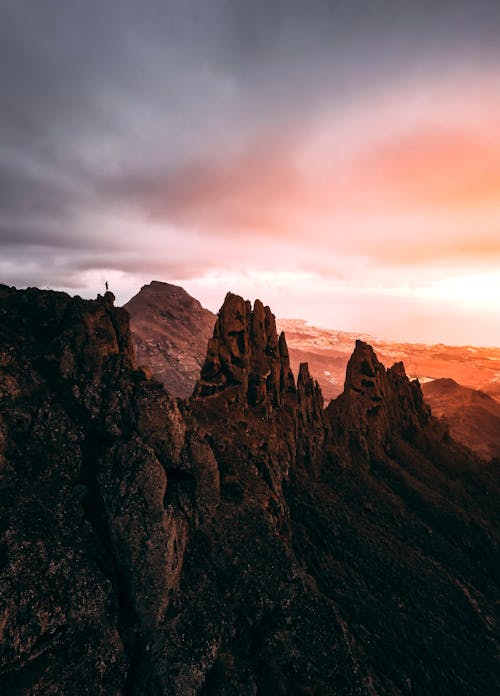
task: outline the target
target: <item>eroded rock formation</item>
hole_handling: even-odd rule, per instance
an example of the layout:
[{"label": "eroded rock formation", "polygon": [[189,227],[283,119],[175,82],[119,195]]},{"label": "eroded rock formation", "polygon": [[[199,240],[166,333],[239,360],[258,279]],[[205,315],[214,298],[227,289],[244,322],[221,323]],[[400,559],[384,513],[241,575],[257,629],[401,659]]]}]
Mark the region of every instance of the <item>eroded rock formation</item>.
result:
[{"label": "eroded rock formation", "polygon": [[383,452],[394,436],[415,433],[430,428],[438,439],[444,437],[446,429],[442,427],[432,418],[430,409],[424,402],[420,386],[417,380],[411,381],[407,378],[403,365],[400,361],[387,370],[378,360],[371,346],[357,339],[354,351],[347,365],[345,384],[343,393],[335,400],[331,401],[327,410],[336,441],[360,447],[364,455],[368,456]]},{"label": "eroded rock formation", "polygon": [[196,393],[201,396],[210,395],[229,387],[238,387],[240,392],[250,405],[255,406],[264,404],[279,405],[286,394],[294,394],[296,390],[284,334],[277,336],[275,318],[268,306],[264,307],[260,300],[256,300],[253,309],[249,302],[229,292],[217,318],[213,337],[209,341],[207,358],[202,368],[201,379],[197,386]]}]

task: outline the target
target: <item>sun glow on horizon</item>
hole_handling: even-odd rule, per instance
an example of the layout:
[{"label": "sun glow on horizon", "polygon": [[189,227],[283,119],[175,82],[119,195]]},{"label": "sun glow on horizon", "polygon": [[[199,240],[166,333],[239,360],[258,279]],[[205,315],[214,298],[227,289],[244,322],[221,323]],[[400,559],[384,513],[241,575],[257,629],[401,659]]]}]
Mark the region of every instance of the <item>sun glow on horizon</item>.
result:
[{"label": "sun glow on horizon", "polygon": [[465,306],[473,308],[500,308],[500,273],[461,275],[442,279],[434,282],[430,287],[422,289],[422,296],[431,300],[438,298],[460,303]]}]

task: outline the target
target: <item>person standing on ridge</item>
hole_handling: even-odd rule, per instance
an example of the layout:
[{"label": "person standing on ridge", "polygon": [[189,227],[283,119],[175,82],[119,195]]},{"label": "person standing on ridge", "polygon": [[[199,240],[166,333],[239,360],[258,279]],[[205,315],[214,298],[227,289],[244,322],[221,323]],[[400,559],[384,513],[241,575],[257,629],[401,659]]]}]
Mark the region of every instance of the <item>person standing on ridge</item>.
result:
[{"label": "person standing on ridge", "polygon": [[105,285],[106,293],[109,289],[108,281],[105,281]]}]

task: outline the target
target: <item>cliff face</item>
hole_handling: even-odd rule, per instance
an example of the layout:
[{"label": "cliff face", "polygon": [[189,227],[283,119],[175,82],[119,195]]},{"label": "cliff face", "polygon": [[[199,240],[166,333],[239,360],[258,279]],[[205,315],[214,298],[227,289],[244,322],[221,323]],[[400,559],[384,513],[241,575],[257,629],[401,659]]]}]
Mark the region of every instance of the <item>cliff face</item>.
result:
[{"label": "cliff face", "polygon": [[[144,372],[135,370],[127,313],[112,306],[112,294],[89,303],[66,295],[32,290],[17,292],[2,286],[0,293],[1,370],[0,375],[1,414],[0,439],[2,563],[0,682],[2,693],[121,693],[132,687],[137,666],[143,666],[143,634],[155,627],[168,608],[172,592],[178,585],[189,521],[209,510],[217,493],[218,472],[210,449],[187,430],[176,404],[156,381],[148,380]],[[194,504],[178,482],[187,479],[194,489],[203,479],[203,491]]]},{"label": "cliff face", "polygon": [[137,358],[137,363],[148,367],[154,377],[164,385],[172,396],[186,398],[190,396],[199,377],[201,367],[205,359],[208,339],[212,336],[216,316],[188,294],[181,287],[153,280],[149,285],[145,285],[124,307],[130,315],[132,338]]},{"label": "cliff face", "polygon": [[278,337],[270,310],[229,294],[220,313],[195,396],[180,405],[146,372],[136,368],[126,313],[113,307],[111,294],[90,303],[62,294],[0,287],[0,632],[0,689],[1,693],[58,694],[314,694],[493,693],[495,689],[495,612],[497,553],[494,524],[497,495],[493,473],[453,442],[424,406],[418,386],[408,381],[400,365],[386,372],[367,345],[358,345],[348,370],[345,393],[324,412],[320,390],[303,364],[296,383],[290,371],[285,337]]}]

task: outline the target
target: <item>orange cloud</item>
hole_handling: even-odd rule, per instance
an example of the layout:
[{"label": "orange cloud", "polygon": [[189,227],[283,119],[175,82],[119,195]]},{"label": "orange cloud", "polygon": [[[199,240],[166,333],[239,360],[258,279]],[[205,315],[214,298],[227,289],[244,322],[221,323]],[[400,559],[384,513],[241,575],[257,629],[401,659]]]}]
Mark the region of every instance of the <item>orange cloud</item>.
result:
[{"label": "orange cloud", "polygon": [[259,138],[238,152],[221,152],[217,158],[191,162],[167,176],[131,182],[127,190],[135,191],[152,217],[212,238],[229,236],[235,243],[251,235],[317,248],[319,266],[326,251],[359,255],[390,264],[422,263],[439,259],[500,256],[500,218],[497,211],[500,198],[500,143],[495,140],[494,124],[500,119],[500,102],[483,94],[484,103],[459,111],[460,100],[443,93],[441,101],[429,100],[412,114],[413,102],[407,94],[393,94],[385,102],[327,118],[305,123]]},{"label": "orange cloud", "polygon": [[429,208],[475,208],[497,204],[500,196],[500,145],[494,141],[490,133],[474,132],[460,128],[429,127],[425,125],[394,139],[389,139],[353,163],[350,184],[355,190],[376,191],[386,205],[390,204],[399,208],[413,204],[424,205]]}]

